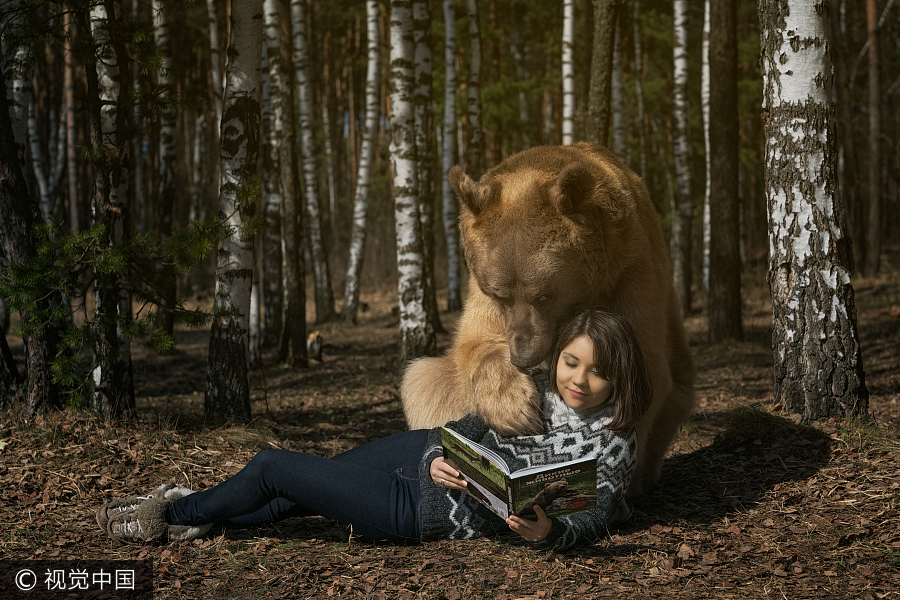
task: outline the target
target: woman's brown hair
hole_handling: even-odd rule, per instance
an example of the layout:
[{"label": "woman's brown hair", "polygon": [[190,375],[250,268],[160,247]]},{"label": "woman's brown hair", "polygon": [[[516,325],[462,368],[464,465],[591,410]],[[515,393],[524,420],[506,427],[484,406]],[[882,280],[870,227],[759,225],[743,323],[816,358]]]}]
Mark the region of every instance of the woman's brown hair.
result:
[{"label": "woman's brown hair", "polygon": [[559,393],[556,383],[558,361],[563,350],[577,337],[586,336],[593,342],[595,367],[599,375],[610,382],[613,387],[607,402],[612,402],[615,408],[612,420],[607,427],[613,430],[629,429],[634,426],[649,406],[652,395],[652,385],[645,356],[639,345],[633,329],[622,316],[595,307],[584,310],[565,326],[559,337],[550,362],[550,382],[553,390]]}]

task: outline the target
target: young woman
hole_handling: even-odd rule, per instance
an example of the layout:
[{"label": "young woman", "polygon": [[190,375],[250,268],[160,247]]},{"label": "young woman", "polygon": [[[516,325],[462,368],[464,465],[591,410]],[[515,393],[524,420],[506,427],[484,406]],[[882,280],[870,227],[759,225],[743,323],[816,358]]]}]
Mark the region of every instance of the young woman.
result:
[{"label": "young woman", "polygon": [[542,398],[545,433],[537,436],[503,437],[490,430],[478,415],[469,415],[446,426],[500,454],[512,470],[582,458],[597,458],[597,507],[550,520],[539,505],[535,507],[537,521],[512,516],[504,522],[465,492],[466,482],[452,464],[442,457],[439,429],[409,431],[378,440],[328,459],[286,450],[260,451],[239,473],[211,489],[196,493],[167,483],[148,496],[116,499],[97,511],[97,524],[115,540],[139,543],[157,539],[183,540],[202,535],[212,524],[253,525],[298,516],[321,515],[351,526],[354,535],[396,543],[467,538],[511,531],[542,547],[564,549],[601,538],[612,520],[625,508],[624,495],[634,468],[636,441],[634,426],[647,407],[652,394],[649,373],[632,329],[621,317],[598,309],[588,309],[577,316],[562,332],[550,364],[550,372],[537,371],[532,375]]}]

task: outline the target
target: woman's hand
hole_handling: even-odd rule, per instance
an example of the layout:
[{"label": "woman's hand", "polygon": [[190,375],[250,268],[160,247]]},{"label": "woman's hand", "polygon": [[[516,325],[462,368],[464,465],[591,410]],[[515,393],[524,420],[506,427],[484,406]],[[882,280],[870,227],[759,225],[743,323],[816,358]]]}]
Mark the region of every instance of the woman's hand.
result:
[{"label": "woman's hand", "polygon": [[520,517],[514,515],[509,517],[506,522],[512,531],[518,534],[528,541],[536,543],[544,540],[550,532],[552,523],[541,506],[537,505],[533,507],[537,517],[537,521],[533,521]]},{"label": "woman's hand", "polygon": [[430,463],[430,474],[434,483],[440,487],[463,490],[467,488],[467,483],[453,463],[441,457],[437,457]]}]

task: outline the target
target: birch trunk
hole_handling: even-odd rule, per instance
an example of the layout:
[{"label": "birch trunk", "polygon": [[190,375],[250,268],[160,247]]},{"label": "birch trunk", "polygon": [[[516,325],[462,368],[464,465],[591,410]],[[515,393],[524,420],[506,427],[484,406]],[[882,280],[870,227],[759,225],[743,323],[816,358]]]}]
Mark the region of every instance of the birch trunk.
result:
[{"label": "birch trunk", "polygon": [[345,292],[344,306],[342,316],[345,322],[356,323],[359,307],[360,284],[367,233],[368,196],[380,111],[379,78],[381,66],[380,61],[379,11],[377,0],[366,0],[367,42],[367,71],[365,89],[365,116],[354,201],[352,229]]},{"label": "birch trunk", "polygon": [[414,89],[415,82],[413,65],[414,53],[412,2],[408,0],[391,0],[390,29],[390,63],[389,70],[391,117],[391,137],[390,150],[393,181],[398,278],[398,299],[400,322],[400,371],[404,369],[408,361],[416,357],[434,355],[436,351],[436,336],[427,313],[425,294],[424,269],[416,165]]},{"label": "birch trunk", "polygon": [[701,112],[704,136],[705,154],[705,190],[703,207],[702,232],[702,257],[701,274],[702,288],[704,292],[709,292],[709,279],[710,229],[710,198],[711,176],[710,129],[710,66],[709,62],[710,42],[710,0],[704,0],[704,17],[702,35],[701,60]]},{"label": "birch trunk", "polygon": [[[0,96],[0,214],[5,215],[0,221],[0,241],[3,245],[1,254],[9,261],[24,264],[30,263],[37,254],[37,245],[32,233],[40,220],[38,208],[31,200],[17,155],[9,113],[8,97],[3,92]],[[47,328],[43,336],[25,339],[27,380],[25,384],[23,417],[28,420],[51,409],[62,406],[58,386],[52,381],[50,363],[58,351],[55,328]],[[15,397],[15,376],[11,374],[5,382],[5,389],[0,390],[0,404],[11,403]],[[0,90],[6,91],[5,74],[0,69]],[[44,310],[49,310],[50,295],[41,300]],[[20,317],[26,324],[33,317],[27,313],[21,313]],[[0,59],[4,50],[0,47]]]},{"label": "birch trunk", "polygon": [[687,52],[688,32],[688,0],[674,0],[674,39],[673,54],[674,62],[673,85],[673,152],[676,184],[675,189],[675,203],[672,207],[671,251],[673,274],[676,292],[681,302],[683,314],[690,314],[691,302],[692,265],[691,258],[693,209],[691,194],[690,148],[688,106],[688,56]]},{"label": "birch trunk", "polygon": [[[90,31],[97,60],[94,68],[86,67],[88,113],[94,175],[92,206],[94,224],[102,224],[104,228],[99,243],[102,247],[112,248],[124,244],[126,212],[129,195],[128,117],[131,112],[119,107],[121,89],[130,89],[130,72],[126,51],[121,40],[122,21],[121,6],[116,0],[108,0],[90,7],[90,14],[78,13],[80,32]],[[94,287],[96,295],[95,321],[100,330],[94,351],[92,376],[94,389],[91,401],[93,410],[107,420],[115,419],[134,409],[135,403],[130,344],[124,333],[131,316],[130,295],[125,291],[117,273],[110,273],[97,269],[95,273]]]},{"label": "birch trunk", "polygon": [[317,187],[318,173],[313,122],[315,100],[312,82],[309,46],[307,36],[306,4],[304,0],[291,0],[291,17],[293,28],[293,45],[295,74],[299,107],[299,128],[301,147],[307,238],[313,275],[317,324],[334,318],[335,312],[328,260],[323,246],[321,212]]},{"label": "birch trunk", "polygon": [[[153,0],[152,5],[155,47],[162,64],[156,74],[160,100],[159,123],[158,162],[156,202],[156,227],[160,245],[164,245],[172,235],[172,220],[174,208],[181,199],[176,175],[177,163],[177,153],[176,140],[177,133],[176,120],[177,116],[171,71],[172,61],[168,13],[169,9],[162,0]],[[175,270],[171,267],[160,264],[157,268],[164,273],[164,289],[159,290],[161,302],[157,309],[155,325],[171,336],[174,328],[174,316],[172,310],[175,304],[177,283]]]},{"label": "birch trunk", "polygon": [[456,96],[458,88],[458,82],[456,66],[456,18],[453,0],[443,0],[443,9],[445,25],[445,92],[442,149],[442,215],[447,249],[448,271],[448,311],[457,311],[462,309],[460,276],[461,266],[457,200],[447,177],[448,172],[457,162],[457,125]]},{"label": "birch trunk", "polygon": [[291,89],[285,87],[283,72],[284,66],[281,60],[281,26],[278,0],[264,0],[264,28],[265,34],[264,57],[267,68],[263,75],[268,81],[268,102],[264,95],[263,126],[264,135],[263,156],[263,166],[265,177],[264,213],[266,224],[261,236],[262,242],[262,262],[263,266],[262,291],[264,310],[264,346],[275,346],[283,329],[283,300],[284,296],[282,266],[283,262],[282,248],[283,196],[281,156],[283,151],[282,145],[287,142],[285,128],[285,94],[291,93]]},{"label": "birch trunk", "polygon": [[[0,5],[0,18],[2,22],[0,29],[0,44],[2,44],[3,60],[0,66],[4,72],[6,84],[2,91],[6,94],[8,106],[8,117],[11,123],[17,159],[20,165],[26,165],[27,124],[32,95],[33,58],[24,39],[24,6],[22,0],[8,0]],[[23,173],[27,180],[28,175]]]},{"label": "birch trunk", "polygon": [[848,264],[851,250],[845,232],[844,212],[835,179],[834,107],[831,102],[832,64],[827,49],[826,12],[806,0],[759,0],[764,95],[763,102],[766,144],[765,183],[769,222],[769,281],[773,302],[773,340],[775,401],[809,421],[836,416],[865,415],[869,406],[857,329],[854,295]]},{"label": "birch trunk", "polygon": [[255,212],[258,182],[256,178],[260,139],[260,75],[262,40],[262,0],[233,3],[231,40],[229,45],[220,139],[221,170],[219,204],[219,220],[234,228],[235,234],[218,245],[214,315],[211,329],[204,406],[207,419],[248,421],[251,417],[248,371],[250,299],[253,267],[253,235],[245,231],[245,225]]},{"label": "birch trunk", "polygon": [[484,147],[484,137],[482,129],[481,72],[482,55],[481,46],[481,33],[478,0],[466,0],[471,55],[467,87],[467,153],[466,168],[467,172],[473,179],[478,180],[485,170]]},{"label": "birch trunk", "polygon": [[563,0],[562,66],[562,145],[570,145],[574,143],[575,91],[573,58],[574,52],[574,0]]},{"label": "birch trunk", "polygon": [[216,7],[216,0],[206,0],[208,20],[208,29],[210,44],[210,72],[212,83],[213,102],[216,116],[215,131],[219,132],[221,124],[223,105],[222,61],[220,49],[220,41],[218,13]]}]

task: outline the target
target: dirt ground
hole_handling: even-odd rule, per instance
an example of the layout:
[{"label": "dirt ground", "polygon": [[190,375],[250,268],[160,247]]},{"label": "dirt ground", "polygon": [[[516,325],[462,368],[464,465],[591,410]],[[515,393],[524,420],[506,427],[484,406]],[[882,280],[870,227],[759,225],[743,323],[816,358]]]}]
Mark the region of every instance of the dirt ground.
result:
[{"label": "dirt ground", "polygon": [[[391,293],[370,294],[359,327],[323,324],[325,358],[306,370],[286,369],[268,356],[264,367],[252,372],[254,422],[248,425],[208,426],[201,418],[207,351],[207,331],[179,331],[177,352],[161,356],[139,344],[133,351],[140,417],[137,422],[108,425],[70,410],[25,425],[13,411],[0,414],[0,560],[153,559],[156,598],[424,598],[436,599],[639,598],[898,598],[900,592],[900,267],[879,278],[854,281],[872,422],[829,421],[806,424],[773,404],[770,312],[764,275],[744,285],[745,342],[707,345],[703,307],[686,320],[697,367],[697,408],[672,447],[658,486],[637,502],[634,517],[597,544],[564,553],[540,552],[513,537],[399,546],[370,543],[354,537],[349,530],[323,518],[295,519],[256,529],[214,529],[202,539],[171,545],[117,546],[98,530],[93,511],[107,499],[146,491],[169,479],[201,490],[235,473],[259,449],[273,447],[296,449],[326,456],[405,428],[394,378],[398,331]],[[442,314],[445,327],[453,328],[455,315]]]}]

